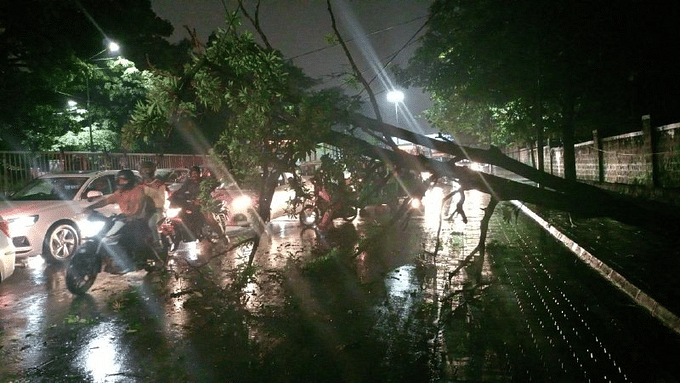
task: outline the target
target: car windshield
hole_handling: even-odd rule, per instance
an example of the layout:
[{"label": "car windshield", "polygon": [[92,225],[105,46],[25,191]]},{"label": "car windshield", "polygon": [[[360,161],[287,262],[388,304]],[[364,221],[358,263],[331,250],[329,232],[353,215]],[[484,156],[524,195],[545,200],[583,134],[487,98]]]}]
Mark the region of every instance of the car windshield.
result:
[{"label": "car windshield", "polygon": [[17,192],[10,198],[13,200],[72,200],[88,178],[82,177],[55,177],[53,178],[44,178],[34,179]]}]

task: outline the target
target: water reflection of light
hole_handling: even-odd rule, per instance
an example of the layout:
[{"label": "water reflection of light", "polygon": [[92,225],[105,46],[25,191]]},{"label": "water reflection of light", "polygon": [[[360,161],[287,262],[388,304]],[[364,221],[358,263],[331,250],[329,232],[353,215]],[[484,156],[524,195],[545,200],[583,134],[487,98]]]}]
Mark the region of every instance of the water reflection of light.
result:
[{"label": "water reflection of light", "polygon": [[410,297],[409,293],[417,288],[415,272],[415,265],[405,265],[395,270],[389,274],[385,281],[387,291],[390,296],[401,297]]},{"label": "water reflection of light", "polygon": [[28,300],[28,304],[24,310],[26,317],[27,324],[26,329],[27,333],[34,334],[40,333],[43,322],[45,317],[45,305],[46,297],[43,295],[33,297],[35,298]]},{"label": "water reflection of light", "polygon": [[186,242],[183,253],[188,260],[194,261],[198,260],[201,252],[199,247],[198,246],[198,241],[196,241]]},{"label": "water reflection of light", "polygon": [[44,258],[41,256],[32,256],[34,257],[29,257],[24,259],[26,266],[34,270],[43,269],[41,268],[45,263]]},{"label": "water reflection of light", "polygon": [[257,282],[249,282],[244,288],[244,292],[247,299],[245,305],[247,309],[253,311],[258,309],[263,302],[259,297],[261,293],[260,289]]},{"label": "water reflection of light", "polygon": [[423,214],[424,224],[426,228],[435,228],[439,225],[439,221],[442,213],[442,201],[444,197],[443,189],[439,187],[434,187],[427,190],[422,200],[423,208]]},{"label": "water reflection of light", "polygon": [[81,349],[76,361],[90,376],[93,381],[100,382],[107,381],[108,376],[120,373],[121,365],[120,361],[117,357],[120,351],[116,336],[114,334],[114,326],[110,323],[102,323],[92,329],[93,338]]},{"label": "water reflection of light", "polygon": [[170,278],[167,282],[167,288],[172,294],[176,294],[172,299],[166,301],[167,306],[166,314],[167,316],[164,321],[166,325],[165,327],[166,333],[169,337],[182,336],[185,327],[189,325],[191,318],[189,311],[184,306],[185,302],[192,296],[190,294],[177,294],[189,290],[191,287],[191,283],[187,279],[181,278]]}]

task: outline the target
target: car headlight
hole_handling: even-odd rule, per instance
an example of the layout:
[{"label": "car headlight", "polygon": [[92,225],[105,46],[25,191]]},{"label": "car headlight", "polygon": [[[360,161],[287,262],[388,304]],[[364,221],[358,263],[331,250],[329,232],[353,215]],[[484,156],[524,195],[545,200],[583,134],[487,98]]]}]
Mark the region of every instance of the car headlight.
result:
[{"label": "car headlight", "polygon": [[87,220],[79,223],[79,227],[81,232],[82,237],[92,237],[96,235],[104,228],[105,222],[101,220]]},{"label": "car headlight", "polygon": [[22,216],[10,219],[8,221],[10,232],[15,232],[32,226],[38,221],[39,215],[33,215],[31,216]]},{"label": "car headlight", "polygon": [[181,211],[181,208],[177,207],[179,208],[167,208],[166,211],[166,217],[169,218],[174,218],[178,216]]},{"label": "car headlight", "polygon": [[243,195],[234,199],[231,204],[232,209],[237,210],[242,210],[246,209],[252,205],[252,201],[250,197],[245,195]]}]

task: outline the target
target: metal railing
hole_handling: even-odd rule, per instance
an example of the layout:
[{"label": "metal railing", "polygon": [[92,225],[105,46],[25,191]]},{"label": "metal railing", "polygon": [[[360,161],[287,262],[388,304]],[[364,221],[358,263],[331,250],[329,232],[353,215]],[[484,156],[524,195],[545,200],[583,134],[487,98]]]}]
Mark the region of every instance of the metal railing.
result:
[{"label": "metal railing", "polygon": [[186,168],[196,165],[204,165],[207,160],[206,155],[177,154],[135,153],[119,153],[61,152],[40,152],[0,151],[0,193],[8,194],[30,180],[47,173],[80,172],[114,169],[136,169],[141,161],[146,160],[153,161],[160,168],[171,168],[175,167]]}]

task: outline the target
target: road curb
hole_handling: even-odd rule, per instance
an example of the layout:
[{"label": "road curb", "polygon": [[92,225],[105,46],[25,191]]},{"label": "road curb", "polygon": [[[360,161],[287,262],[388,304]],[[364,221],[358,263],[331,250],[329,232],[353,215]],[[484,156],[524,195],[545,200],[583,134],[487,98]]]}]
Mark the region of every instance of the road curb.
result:
[{"label": "road curb", "polygon": [[638,305],[643,307],[649,311],[652,315],[676,333],[680,335],[680,318],[676,315],[657,302],[650,296],[639,288],[631,283],[627,279],[590,253],[558,230],[519,201],[514,200],[510,202],[516,206],[527,216],[532,219],[546,230],[549,234],[562,243],[582,261],[600,274],[607,280],[620,290],[632,298]]}]

